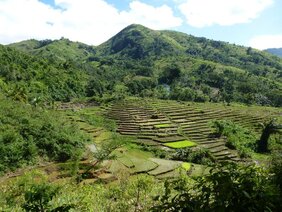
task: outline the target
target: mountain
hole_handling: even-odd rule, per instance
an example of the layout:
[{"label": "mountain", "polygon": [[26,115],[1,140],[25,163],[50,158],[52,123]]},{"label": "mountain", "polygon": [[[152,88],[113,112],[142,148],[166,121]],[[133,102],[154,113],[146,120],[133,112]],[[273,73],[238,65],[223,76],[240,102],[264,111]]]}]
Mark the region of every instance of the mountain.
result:
[{"label": "mountain", "polygon": [[264,71],[264,68],[274,69],[279,72],[282,68],[282,63],[280,59],[270,54],[250,48],[230,44],[225,42],[210,40],[209,39],[196,37],[179,32],[166,30],[160,31],[151,30],[141,25],[130,25],[109,40],[103,44],[97,47],[97,51],[100,55],[105,56],[112,55],[118,57],[122,57],[136,59],[142,59],[150,57],[157,58],[168,56],[189,56],[198,59],[211,61],[222,64],[236,67],[244,69],[248,71],[255,72],[256,75],[262,75]]},{"label": "mountain", "polygon": [[89,56],[96,53],[94,47],[78,42],[73,42],[65,38],[62,38],[58,40],[44,40],[40,41],[33,39],[11,44],[8,46],[15,48],[24,52],[29,53],[35,56],[39,56],[45,58],[47,58],[53,62],[55,61],[59,62],[72,61],[82,61]]},{"label": "mountain", "polygon": [[[67,39],[38,41],[30,40],[8,45],[10,47],[31,57],[45,61],[49,66],[54,67],[64,73],[71,73],[72,81],[63,81],[60,88],[71,87],[77,88],[76,79],[80,80],[81,89],[78,95],[76,90],[71,96],[97,96],[101,98],[120,98],[126,95],[134,95],[146,97],[195,101],[231,101],[255,104],[282,106],[282,59],[266,52],[250,48],[194,36],[179,32],[165,30],[157,31],[135,24],[127,27],[104,43],[95,47],[77,42],[72,42]],[[79,76],[72,77],[75,72]]]},{"label": "mountain", "polygon": [[[66,63],[59,64],[53,63],[41,57],[31,55],[7,46],[0,45],[0,92],[11,98],[20,101],[34,103],[35,105],[38,101],[49,102],[54,100],[63,101],[67,101],[73,98],[83,96],[85,95],[85,84],[88,79],[85,72],[70,64]],[[36,42],[32,42],[33,45]]]},{"label": "mountain", "polygon": [[282,48],[268,48],[270,49],[266,49],[265,51],[270,53],[279,57],[282,57]]}]

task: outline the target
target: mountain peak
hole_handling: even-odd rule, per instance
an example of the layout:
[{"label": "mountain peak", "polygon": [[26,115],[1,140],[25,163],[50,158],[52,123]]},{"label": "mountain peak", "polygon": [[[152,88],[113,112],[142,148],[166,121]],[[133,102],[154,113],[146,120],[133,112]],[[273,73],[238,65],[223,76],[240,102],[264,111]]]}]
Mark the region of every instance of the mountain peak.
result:
[{"label": "mountain peak", "polygon": [[140,24],[132,24],[130,25],[129,25],[122,30],[122,31],[127,30],[145,30],[143,29],[148,30],[152,30],[150,29],[149,28],[144,26]]}]

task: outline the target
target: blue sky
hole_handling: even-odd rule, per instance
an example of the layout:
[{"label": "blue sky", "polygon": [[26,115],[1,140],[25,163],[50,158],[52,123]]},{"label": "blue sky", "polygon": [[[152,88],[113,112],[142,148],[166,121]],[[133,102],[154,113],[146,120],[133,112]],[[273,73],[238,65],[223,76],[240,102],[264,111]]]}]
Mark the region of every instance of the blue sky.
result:
[{"label": "blue sky", "polygon": [[57,39],[61,37],[66,37],[74,41],[79,41],[93,45],[98,45],[105,41],[128,25],[134,23],[141,24],[150,28],[158,30],[165,29],[175,30],[196,36],[205,37],[216,40],[220,40],[261,49],[277,47],[282,47],[282,0],[119,0],[121,1],[113,0],[0,0],[0,25],[1,29],[0,36],[0,43],[5,44],[33,38],[38,39]]}]

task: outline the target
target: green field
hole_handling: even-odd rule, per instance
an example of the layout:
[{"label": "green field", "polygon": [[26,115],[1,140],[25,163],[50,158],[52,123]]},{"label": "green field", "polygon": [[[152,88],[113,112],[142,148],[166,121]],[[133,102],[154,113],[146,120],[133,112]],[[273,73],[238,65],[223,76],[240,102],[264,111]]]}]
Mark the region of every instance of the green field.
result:
[{"label": "green field", "polygon": [[183,148],[196,146],[197,144],[194,142],[186,140],[182,141],[175,142],[165,143],[164,145],[168,147],[174,148],[178,149],[176,148]]}]

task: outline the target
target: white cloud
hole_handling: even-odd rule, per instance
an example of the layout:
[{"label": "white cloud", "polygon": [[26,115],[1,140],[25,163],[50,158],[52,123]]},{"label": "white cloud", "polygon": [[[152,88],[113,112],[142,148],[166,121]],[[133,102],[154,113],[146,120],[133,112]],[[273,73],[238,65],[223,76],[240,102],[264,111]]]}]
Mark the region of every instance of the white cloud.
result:
[{"label": "white cloud", "polygon": [[269,48],[281,48],[282,46],[282,34],[278,34],[276,35],[263,35],[257,36],[253,38],[250,40],[248,45],[254,48],[256,48],[262,50]]},{"label": "white cloud", "polygon": [[220,25],[225,26],[237,24],[242,23],[247,23],[258,17],[261,12],[269,6],[273,4],[273,0],[186,0],[186,2],[179,5],[180,10],[186,18],[187,23],[192,26],[197,27],[203,27],[215,25]]},{"label": "white cloud", "polygon": [[55,0],[56,9],[37,0],[0,0],[0,43],[5,44],[31,38],[40,39],[57,39],[63,36],[72,40],[96,45],[104,42],[120,30],[130,24],[135,23],[144,25],[154,29],[165,29],[175,27],[182,24],[182,20],[174,15],[172,9],[165,5],[159,7],[155,7],[138,1],[134,1],[130,3],[130,7],[128,11],[120,11],[112,5],[108,4],[105,0]]},{"label": "white cloud", "polygon": [[134,1],[130,3],[130,11],[128,12],[121,12],[121,17],[125,20],[131,19],[134,23],[139,23],[154,29],[163,29],[170,28],[176,26],[180,26],[182,23],[182,19],[173,16],[173,12],[171,8],[166,5],[161,6],[156,8],[152,6],[142,3],[138,1]]}]

